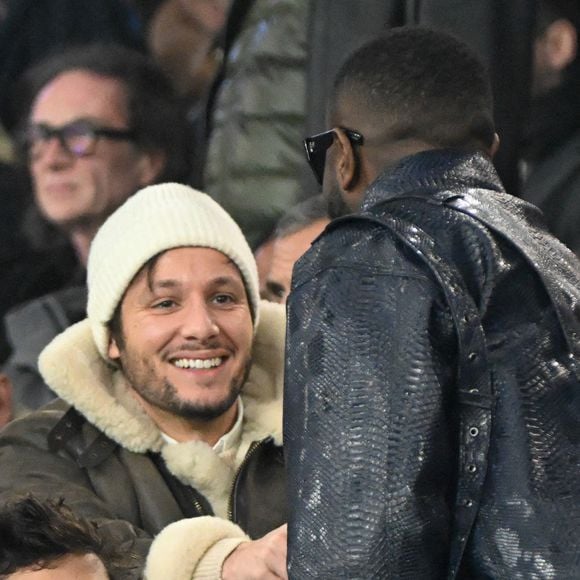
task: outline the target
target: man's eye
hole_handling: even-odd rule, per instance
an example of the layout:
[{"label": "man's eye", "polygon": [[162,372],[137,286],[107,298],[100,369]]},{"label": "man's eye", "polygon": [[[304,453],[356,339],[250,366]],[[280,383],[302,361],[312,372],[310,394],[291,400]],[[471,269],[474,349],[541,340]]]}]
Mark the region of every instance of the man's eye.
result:
[{"label": "man's eye", "polygon": [[157,303],[153,304],[153,308],[160,309],[167,309],[172,307],[176,304],[174,300],[167,299],[156,302]]},{"label": "man's eye", "polygon": [[234,303],[235,301],[233,297],[231,295],[227,294],[217,294],[213,299],[216,303],[221,304],[227,304]]}]

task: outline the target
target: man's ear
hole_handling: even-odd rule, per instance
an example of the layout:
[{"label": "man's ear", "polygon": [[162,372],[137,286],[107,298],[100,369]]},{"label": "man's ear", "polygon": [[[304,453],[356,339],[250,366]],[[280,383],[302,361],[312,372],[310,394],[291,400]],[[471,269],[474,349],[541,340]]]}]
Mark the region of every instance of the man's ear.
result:
[{"label": "man's ear", "polygon": [[13,412],[12,405],[12,385],[8,376],[0,372],[0,429],[12,419]]},{"label": "man's ear", "polygon": [[494,132],[494,136],[493,141],[488,151],[490,158],[493,158],[499,149],[500,143],[500,138],[498,134]]},{"label": "man's ear", "polygon": [[548,26],[543,35],[542,39],[544,46],[544,53],[543,55],[551,69],[557,71],[562,71],[576,58],[578,46],[577,31],[573,24],[568,19],[558,19]]},{"label": "man's ear", "polygon": [[143,151],[138,162],[139,180],[139,187],[145,187],[154,183],[165,167],[166,163],[166,154],[161,151],[157,151]]},{"label": "man's ear", "polygon": [[109,341],[109,343],[107,351],[108,357],[114,360],[121,358],[120,357],[120,351],[118,347],[117,342],[112,336]]},{"label": "man's ear", "polygon": [[358,174],[357,159],[352,144],[346,135],[342,130],[338,129],[335,132],[337,161],[336,165],[337,175],[337,179],[341,189],[348,193],[356,184]]}]

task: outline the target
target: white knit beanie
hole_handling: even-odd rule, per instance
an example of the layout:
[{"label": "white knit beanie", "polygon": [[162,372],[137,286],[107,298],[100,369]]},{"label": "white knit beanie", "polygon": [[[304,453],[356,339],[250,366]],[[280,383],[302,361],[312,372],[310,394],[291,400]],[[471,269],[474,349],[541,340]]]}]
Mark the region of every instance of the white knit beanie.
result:
[{"label": "white knit beanie", "polygon": [[225,210],[207,195],[182,184],[166,183],[146,187],[131,197],[108,218],[97,233],[91,245],[87,268],[88,284],[88,297],[87,314],[95,343],[103,358],[108,359],[107,352],[110,338],[108,324],[124,294],[134,277],[149,259],[168,249],[186,246],[208,247],[222,252],[236,264],[244,280],[253,316],[254,328],[257,327],[259,312],[259,287],[256,263],[251,250],[239,227]]}]

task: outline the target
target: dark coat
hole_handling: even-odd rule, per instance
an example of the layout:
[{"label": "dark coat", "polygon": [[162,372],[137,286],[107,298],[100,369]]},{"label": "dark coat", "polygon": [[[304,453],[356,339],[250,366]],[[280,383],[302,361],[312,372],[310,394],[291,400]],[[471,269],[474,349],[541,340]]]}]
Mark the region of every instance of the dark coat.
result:
[{"label": "dark coat", "polygon": [[[431,150],[408,158],[381,176],[368,190],[361,217],[333,222],[296,266],[288,307],[285,442],[289,481],[289,569],[291,578],[350,579],[512,579],[580,577],[580,380],[578,376],[580,267],[573,254],[544,230],[538,209],[505,193],[489,160],[481,155]],[[461,300],[473,309],[459,317]]]},{"label": "dark coat", "polygon": [[13,390],[13,399],[19,411],[34,410],[46,404],[55,398],[55,394],[46,385],[38,370],[38,358],[43,349],[59,334],[71,325],[86,317],[86,307],[87,291],[85,286],[73,286],[40,297],[11,310],[4,319],[7,338],[11,353],[2,370],[10,379]]},{"label": "dark coat", "polygon": [[551,232],[574,252],[580,256],[580,61],[567,70],[567,78],[561,85],[538,97],[533,101],[529,120],[525,127],[524,140],[522,147],[522,165],[525,177],[522,198],[542,209],[547,226]]},{"label": "dark coat", "polygon": [[526,181],[523,193],[524,199],[538,206],[544,213],[546,221],[551,231],[575,253],[580,256],[580,129],[566,141],[560,144],[547,154],[534,166]]}]

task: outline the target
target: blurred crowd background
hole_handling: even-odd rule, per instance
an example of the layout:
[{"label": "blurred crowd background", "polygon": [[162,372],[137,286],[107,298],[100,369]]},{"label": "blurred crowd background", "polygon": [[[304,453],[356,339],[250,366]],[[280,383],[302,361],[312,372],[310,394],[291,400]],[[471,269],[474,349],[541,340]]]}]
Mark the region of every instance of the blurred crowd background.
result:
[{"label": "blurred crowd background", "polygon": [[[88,47],[106,54],[106,45],[116,44],[151,61],[166,79],[171,94],[164,104],[173,110],[166,118],[172,143],[165,143],[164,155],[174,161],[173,172],[155,171],[148,183],[167,175],[209,193],[236,219],[257,255],[264,298],[283,302],[289,290],[291,266],[327,223],[317,185],[304,162],[302,138],[325,130],[325,103],[336,70],[353,49],[389,28],[406,24],[419,24],[445,29],[470,43],[488,64],[494,87],[496,124],[502,141],[495,163],[507,190],[540,206],[552,231],[575,252],[580,252],[580,78],[577,55],[580,9],[578,0],[289,0],[0,0],[0,273],[0,316],[7,317],[0,330],[0,360],[23,369],[47,340],[45,335],[33,349],[29,338],[42,327],[42,312],[53,321],[49,336],[84,316],[84,271],[86,251],[75,230],[56,219],[42,202],[41,177],[34,156],[35,139],[47,145],[56,136],[64,148],[63,134],[49,132],[64,126],[57,122],[31,127],[45,88],[55,79],[47,71],[62,56]],[[72,153],[67,143],[71,163],[84,153]],[[55,163],[46,172],[66,171]],[[32,303],[37,310],[21,316]]]}]

